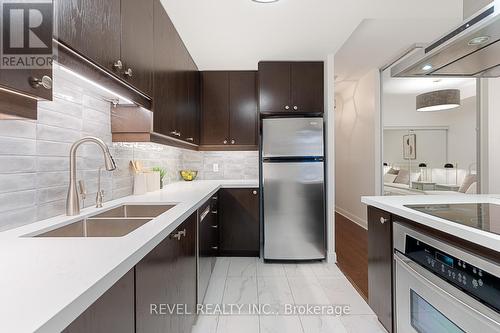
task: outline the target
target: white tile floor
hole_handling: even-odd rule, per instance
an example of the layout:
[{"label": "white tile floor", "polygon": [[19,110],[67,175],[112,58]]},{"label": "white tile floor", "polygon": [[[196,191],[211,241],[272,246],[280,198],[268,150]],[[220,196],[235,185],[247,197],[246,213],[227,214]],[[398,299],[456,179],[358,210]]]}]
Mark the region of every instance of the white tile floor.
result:
[{"label": "white tile floor", "polygon": [[259,258],[218,258],[205,299],[204,304],[271,304],[273,308],[283,313],[284,304],[345,305],[350,306],[350,314],[341,316],[325,315],[314,316],[310,315],[260,315],[248,314],[248,309],[237,315],[222,315],[218,316],[200,315],[192,333],[339,333],[382,333],[386,332],[377,319],[373,312],[336,265],[323,263],[289,264],[271,264],[263,263]]}]

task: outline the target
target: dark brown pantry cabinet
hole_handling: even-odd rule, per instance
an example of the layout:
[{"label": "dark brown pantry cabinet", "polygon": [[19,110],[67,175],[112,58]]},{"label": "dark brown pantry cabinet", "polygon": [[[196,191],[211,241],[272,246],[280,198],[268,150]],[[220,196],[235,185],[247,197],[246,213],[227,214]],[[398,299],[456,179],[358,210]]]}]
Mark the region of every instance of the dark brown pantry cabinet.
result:
[{"label": "dark brown pantry cabinet", "polygon": [[206,71],[201,74],[202,89],[201,116],[201,143],[200,150],[258,150],[258,117],[256,95],[256,71]]},{"label": "dark brown pantry cabinet", "polygon": [[107,333],[111,332],[130,333],[135,333],[134,326],[135,322],[134,317],[134,269],[132,269],[117,282],[98,299],[65,329],[61,332],[66,333]]},{"label": "dark brown pantry cabinet", "polygon": [[259,63],[259,107],[260,113],[267,114],[321,114],[324,110],[324,66],[323,62],[272,62],[264,61]]},{"label": "dark brown pantry cabinet", "polygon": [[102,0],[98,1],[90,0],[56,0],[57,27],[55,35],[59,42],[72,49],[122,80],[130,84],[147,95],[152,96],[152,74],[153,34],[153,0]]},{"label": "dark brown pantry cabinet", "polygon": [[391,214],[373,207],[368,207],[368,214],[368,294],[369,304],[378,317],[383,326],[390,332],[392,332],[392,256],[393,251],[392,240],[392,225]]},{"label": "dark brown pantry cabinet", "polygon": [[184,308],[175,308],[175,314],[165,313],[166,309],[160,310],[160,304],[167,304],[171,309],[178,304],[185,304],[188,311],[194,313],[196,305],[196,237],[197,215],[195,212],[173,232],[136,265],[135,271],[136,287],[136,332],[149,333],[153,332],[172,333],[187,333],[191,331],[195,316],[182,314]]},{"label": "dark brown pantry cabinet", "polygon": [[259,206],[259,190],[255,188],[225,188],[220,190],[219,195],[219,255],[224,256],[258,256],[260,251]]}]

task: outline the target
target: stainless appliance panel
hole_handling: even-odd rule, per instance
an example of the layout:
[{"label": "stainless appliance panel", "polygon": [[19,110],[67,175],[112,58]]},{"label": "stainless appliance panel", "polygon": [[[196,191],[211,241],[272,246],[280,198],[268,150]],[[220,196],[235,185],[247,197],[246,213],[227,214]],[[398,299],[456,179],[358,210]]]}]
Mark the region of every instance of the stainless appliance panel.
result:
[{"label": "stainless appliance panel", "polygon": [[498,332],[500,328],[500,316],[476,300],[450,285],[402,255],[396,252],[395,257],[395,269],[396,279],[395,284],[396,302],[395,306],[396,312],[396,327],[398,333],[427,333]]},{"label": "stainless appliance panel", "polygon": [[325,229],[324,196],[324,162],[265,162],[263,166],[264,236],[264,258],[274,260],[312,260],[325,258]]},{"label": "stainless appliance panel", "polygon": [[484,259],[439,240],[430,237],[396,222],[393,230],[394,250],[394,263],[395,325],[398,333],[410,333],[471,332],[500,332],[500,314],[424,267],[405,255],[407,236],[433,247],[446,254],[460,259],[486,272],[499,276],[500,270],[498,264]]},{"label": "stainless appliance panel", "polygon": [[262,154],[264,158],[269,157],[286,157],[309,156],[324,156],[323,135],[323,118],[314,117],[316,118],[272,118],[263,120],[263,135]]}]

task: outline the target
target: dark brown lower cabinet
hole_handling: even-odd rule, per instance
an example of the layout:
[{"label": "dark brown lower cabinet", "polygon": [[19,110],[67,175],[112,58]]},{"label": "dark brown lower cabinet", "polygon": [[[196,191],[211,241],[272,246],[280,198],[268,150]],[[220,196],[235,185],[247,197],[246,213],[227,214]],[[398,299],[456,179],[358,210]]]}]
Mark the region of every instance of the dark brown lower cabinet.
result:
[{"label": "dark brown lower cabinet", "polygon": [[368,207],[368,284],[369,305],[378,317],[379,320],[388,331],[392,333],[392,262],[393,258],[392,225],[391,214],[373,207]]},{"label": "dark brown lower cabinet", "polygon": [[[182,307],[186,303],[188,312],[194,312],[196,303],[196,233],[197,215],[195,212],[169,236],[164,240],[136,265],[136,333],[189,333],[196,316],[183,313],[186,309]],[[170,309],[175,312],[170,314]]]},{"label": "dark brown lower cabinet", "polygon": [[111,332],[130,333],[135,333],[134,316],[134,269],[132,269],[117,282],[66,328],[61,332],[66,333],[107,333]]},{"label": "dark brown lower cabinet", "polygon": [[259,209],[259,193],[258,189],[252,188],[237,188],[231,189],[221,189],[219,196],[219,255],[224,256],[258,256],[260,248]]}]

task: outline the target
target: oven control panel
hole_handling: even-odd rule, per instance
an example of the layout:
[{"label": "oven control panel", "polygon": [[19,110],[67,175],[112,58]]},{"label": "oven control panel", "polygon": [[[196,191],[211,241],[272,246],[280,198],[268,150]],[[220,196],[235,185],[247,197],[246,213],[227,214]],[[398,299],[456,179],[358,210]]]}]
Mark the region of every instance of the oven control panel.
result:
[{"label": "oven control panel", "polygon": [[500,277],[497,277],[465,261],[450,255],[406,234],[405,249],[405,255],[422,266],[441,278],[447,281],[496,311],[500,313]]}]

